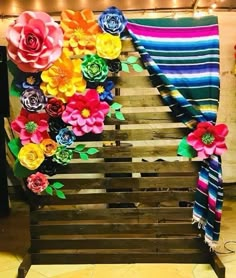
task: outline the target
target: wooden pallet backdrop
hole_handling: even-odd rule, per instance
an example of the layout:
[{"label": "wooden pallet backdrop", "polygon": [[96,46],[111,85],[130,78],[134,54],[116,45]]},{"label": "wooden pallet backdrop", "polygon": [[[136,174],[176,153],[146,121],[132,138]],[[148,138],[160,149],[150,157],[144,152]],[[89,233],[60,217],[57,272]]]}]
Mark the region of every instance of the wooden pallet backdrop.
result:
[{"label": "wooden pallet backdrop", "polygon": [[[111,78],[116,81],[115,100],[123,105],[122,111],[125,117],[125,121],[107,119],[105,130],[101,135],[90,135],[83,138],[87,146],[96,146],[100,151],[88,161],[83,161],[75,156],[72,163],[62,169],[60,173],[52,178],[65,184],[64,191],[67,198],[63,200],[46,195],[40,197],[38,208],[31,211],[30,216],[31,246],[28,254],[19,269],[19,276],[24,278],[31,264],[127,263],[212,263],[219,277],[224,277],[224,268],[215,255],[210,253],[209,249],[206,245],[200,230],[192,224],[192,209],[191,205],[194,200],[194,194],[199,166],[199,161],[188,161],[176,155],[177,146],[180,140],[188,131],[186,127],[173,118],[168,107],[164,106],[161,98],[156,90],[152,88],[146,70],[140,74],[131,73]],[[124,41],[123,55],[138,55],[129,41]]]}]

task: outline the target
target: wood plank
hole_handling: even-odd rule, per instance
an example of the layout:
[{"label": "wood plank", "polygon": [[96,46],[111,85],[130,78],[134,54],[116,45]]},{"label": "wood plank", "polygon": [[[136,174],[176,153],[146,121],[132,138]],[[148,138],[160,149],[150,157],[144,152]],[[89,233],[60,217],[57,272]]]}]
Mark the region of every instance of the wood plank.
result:
[{"label": "wood plank", "polygon": [[33,249],[43,250],[48,249],[96,249],[151,249],[156,248],[164,250],[169,249],[201,249],[201,246],[204,244],[202,238],[196,237],[179,237],[175,238],[115,238],[111,238],[75,239],[31,239],[31,245]]},{"label": "wood plank", "polygon": [[191,251],[183,253],[179,252],[173,253],[166,253],[146,252],[142,251],[141,253],[123,253],[113,252],[109,254],[99,253],[89,253],[85,254],[78,251],[73,254],[58,253],[48,254],[32,254],[32,264],[77,264],[90,263],[94,264],[107,263],[160,263],[209,263],[209,252],[203,252],[205,253]]},{"label": "wood plank", "polygon": [[[163,107],[163,105],[165,105],[160,95],[158,95],[158,90],[156,94],[157,95],[144,95],[146,94],[140,95],[125,95],[117,96],[115,97],[115,101],[120,103],[121,104],[125,107],[155,107],[159,106]],[[132,80],[133,77],[130,77],[128,78]],[[142,77],[138,77],[141,78],[142,80]]]},{"label": "wood plank", "polygon": [[[165,188],[173,189],[176,188],[195,188],[197,180],[197,172],[195,176],[183,176],[185,175],[180,176],[166,177],[147,177],[141,178],[127,177],[97,178],[87,178],[89,179],[82,178],[76,179],[72,177],[65,179],[60,179],[60,182],[64,184],[66,189],[70,190],[73,189],[124,189],[128,188],[137,189],[141,189],[158,188],[156,189]],[[50,183],[57,181],[56,177],[55,179],[50,179]]]},{"label": "wood plank", "polygon": [[119,125],[138,124],[152,124],[159,123],[157,124],[164,123],[170,123],[177,122],[177,119],[170,113],[172,112],[148,112],[146,113],[123,113],[125,120],[121,121],[114,118],[106,118],[105,123],[107,125]]},{"label": "wood plank", "polygon": [[195,161],[194,162],[184,161],[175,161],[173,162],[162,161],[158,162],[101,162],[91,162],[85,163],[81,162],[71,163],[65,167],[61,167],[58,171],[58,173],[100,173],[151,173],[168,174],[166,175],[177,173],[175,174],[179,174],[181,168],[181,174],[188,173],[192,174],[199,170],[199,162]]},{"label": "wood plank", "polygon": [[63,224],[49,224],[31,225],[30,227],[31,237],[35,238],[36,237],[46,235],[93,235],[112,234],[118,236],[122,234],[150,234],[151,237],[154,233],[159,236],[182,235],[180,236],[190,235],[194,235],[199,234],[199,230],[193,225],[189,222],[190,223],[164,223],[142,224],[122,224],[118,223],[106,224],[73,224],[69,223]]},{"label": "wood plank", "polygon": [[179,127],[177,128],[168,128],[138,129],[116,130],[105,130],[100,134],[87,134],[83,136],[77,138],[77,141],[81,142],[82,141],[129,141],[134,140],[132,141],[143,140],[153,140],[166,139],[170,140],[177,139],[181,139],[190,132],[189,131],[186,127]]},{"label": "wood plank", "polygon": [[31,218],[31,222],[48,221],[65,221],[72,222],[70,221],[91,220],[93,224],[95,220],[101,220],[105,223],[126,223],[133,220],[138,222],[136,223],[142,223],[142,221],[146,221],[143,223],[156,223],[162,221],[177,221],[183,220],[184,222],[189,221],[191,222],[192,216],[192,208],[185,207],[181,208],[177,207],[153,208],[128,208],[93,209],[84,209],[80,208],[70,209],[60,209],[46,208],[46,207],[39,210],[32,211],[30,216]]},{"label": "wood plank", "polygon": [[87,193],[79,194],[68,194],[65,189],[64,191],[67,199],[60,199],[53,196],[46,195],[42,195],[40,199],[40,203],[46,205],[52,205],[50,204],[59,205],[85,204],[118,203],[128,203],[133,202],[131,203],[139,202],[147,204],[149,203],[153,203],[169,201],[180,201],[182,200],[192,202],[190,201],[194,201],[194,192],[174,191],[166,191],[160,192],[162,191],[134,192],[119,192],[99,193],[95,193],[85,194]]},{"label": "wood plank", "polygon": [[116,85],[116,88],[137,88],[151,88],[153,87],[151,82],[149,76],[137,76],[131,75],[133,76],[125,75],[127,76],[113,77],[109,77],[109,79],[113,81]]},{"label": "wood plank", "polygon": [[[122,146],[117,146],[113,145],[113,146],[98,147],[96,148],[100,151],[91,157],[92,158],[124,158],[131,157],[135,158],[140,157],[158,157],[162,156],[166,157],[171,156],[177,156],[177,152],[178,142],[176,142],[175,146],[172,142],[172,145],[166,143],[165,145],[151,146],[147,146],[145,142],[144,141],[143,146],[134,146],[130,145],[130,146],[125,145],[127,146],[120,145]],[[73,157],[75,158],[79,158],[79,154],[75,153],[74,153]]]}]

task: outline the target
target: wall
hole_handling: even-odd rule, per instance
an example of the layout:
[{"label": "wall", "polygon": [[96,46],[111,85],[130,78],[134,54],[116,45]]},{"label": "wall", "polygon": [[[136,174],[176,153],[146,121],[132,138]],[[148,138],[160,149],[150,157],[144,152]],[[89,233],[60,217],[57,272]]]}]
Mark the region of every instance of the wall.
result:
[{"label": "wall", "polygon": [[[223,174],[224,182],[236,182],[236,171],[234,170],[236,167],[236,146],[235,142],[236,134],[236,78],[233,73],[234,65],[234,46],[236,43],[236,33],[235,29],[236,23],[236,12],[220,12],[215,14],[217,15],[219,20],[220,38],[220,64],[221,86],[220,105],[218,115],[218,122],[225,123],[228,125],[230,132],[227,138],[228,151],[222,156],[223,166]],[[0,45],[6,45],[5,32],[7,27],[11,21],[10,19],[0,19]],[[16,99],[12,98],[11,101],[12,105],[11,110],[11,116],[15,117],[18,113],[20,107]],[[132,17],[165,16],[162,14],[145,14],[129,14],[128,16]]]}]

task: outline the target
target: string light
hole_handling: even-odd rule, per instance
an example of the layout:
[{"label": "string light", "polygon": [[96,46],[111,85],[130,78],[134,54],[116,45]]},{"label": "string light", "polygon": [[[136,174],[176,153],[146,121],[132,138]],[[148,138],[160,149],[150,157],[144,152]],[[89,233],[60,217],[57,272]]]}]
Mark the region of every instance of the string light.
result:
[{"label": "string light", "polygon": [[217,7],[217,3],[215,2],[211,4],[211,8],[214,9]]}]

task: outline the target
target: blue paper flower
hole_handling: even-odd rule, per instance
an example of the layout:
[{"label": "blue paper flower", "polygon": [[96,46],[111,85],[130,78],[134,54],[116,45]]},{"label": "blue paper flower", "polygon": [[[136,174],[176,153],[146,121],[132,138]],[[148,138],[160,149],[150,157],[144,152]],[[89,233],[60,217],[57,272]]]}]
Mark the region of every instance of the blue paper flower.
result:
[{"label": "blue paper flower", "polygon": [[123,32],[127,23],[127,21],[123,14],[120,10],[113,6],[108,8],[99,16],[98,21],[98,22],[103,31],[109,33],[113,35],[118,35]]},{"label": "blue paper flower", "polygon": [[113,81],[108,80],[110,81],[105,82],[104,87],[102,86],[98,86],[97,88],[97,92],[98,90],[100,100],[103,101],[111,102],[113,100],[114,96],[113,96],[111,91],[114,87],[114,85]]},{"label": "blue paper flower", "polygon": [[69,146],[75,141],[76,137],[73,131],[68,129],[69,128],[62,128],[56,136],[56,140],[58,144],[66,146]]}]

